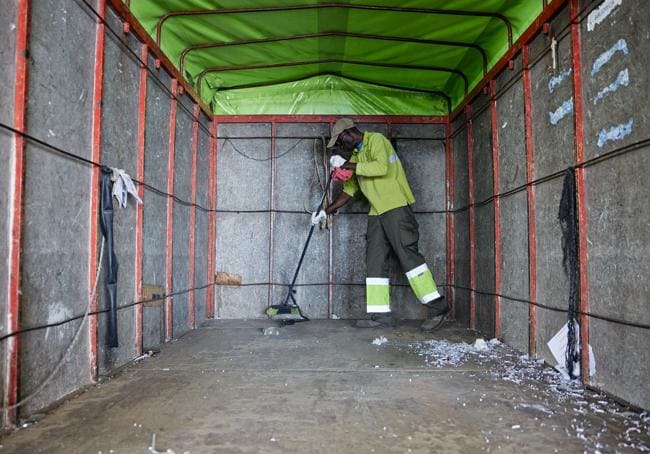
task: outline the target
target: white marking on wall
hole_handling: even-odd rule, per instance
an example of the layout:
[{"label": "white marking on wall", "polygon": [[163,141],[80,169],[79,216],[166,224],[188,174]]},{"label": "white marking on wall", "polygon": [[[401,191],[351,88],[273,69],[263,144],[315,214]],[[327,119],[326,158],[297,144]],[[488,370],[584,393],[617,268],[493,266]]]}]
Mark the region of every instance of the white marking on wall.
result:
[{"label": "white marking on wall", "polygon": [[573,69],[569,68],[557,75],[552,77],[549,81],[548,86],[549,92],[552,93],[559,84],[567,77],[571,74],[572,70]]},{"label": "white marking on wall", "polygon": [[629,52],[625,39],[621,38],[609,49],[600,55],[595,61],[592,67],[591,75],[593,76],[600,71],[603,66],[610,61],[613,56],[618,52],[623,52],[626,56]]},{"label": "white marking on wall", "polygon": [[552,125],[556,125],[560,120],[573,111],[573,96],[567,100],[557,109],[553,112],[549,112],[549,120]]},{"label": "white marking on wall", "polygon": [[605,0],[600,6],[590,13],[587,19],[587,31],[593,31],[595,27],[604,21],[613,11],[616,8],[622,4],[622,0]]},{"label": "white marking on wall", "polygon": [[594,106],[599,101],[605,97],[608,93],[612,93],[617,91],[621,86],[629,86],[629,72],[627,68],[621,71],[620,71],[615,81],[610,84],[598,92],[594,98],[593,102]]},{"label": "white marking on wall", "polygon": [[633,118],[629,118],[628,122],[607,128],[603,128],[599,133],[597,145],[601,148],[606,143],[610,141],[619,141],[621,140],[632,132],[633,122]]},{"label": "white marking on wall", "polygon": [[[70,309],[66,307],[63,303],[59,302],[55,302],[48,307],[47,320],[48,325],[59,323],[67,319],[71,316]],[[47,340],[56,327],[48,327],[45,332],[45,339]],[[60,338],[65,335],[65,330],[59,328],[56,331],[58,337]]]}]

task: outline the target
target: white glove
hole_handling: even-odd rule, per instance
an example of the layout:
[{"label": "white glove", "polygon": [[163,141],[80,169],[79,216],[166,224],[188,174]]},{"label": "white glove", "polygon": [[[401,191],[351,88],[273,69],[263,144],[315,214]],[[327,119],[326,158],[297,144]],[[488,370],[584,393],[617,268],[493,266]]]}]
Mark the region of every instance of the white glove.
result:
[{"label": "white glove", "polygon": [[336,168],[338,168],[342,166],[347,162],[342,156],[338,155],[333,155],[330,159],[330,163],[331,167]]},{"label": "white glove", "polygon": [[327,216],[324,210],[320,210],[320,211],[312,213],[311,220],[311,225],[315,225],[319,224],[322,220],[326,218]]}]

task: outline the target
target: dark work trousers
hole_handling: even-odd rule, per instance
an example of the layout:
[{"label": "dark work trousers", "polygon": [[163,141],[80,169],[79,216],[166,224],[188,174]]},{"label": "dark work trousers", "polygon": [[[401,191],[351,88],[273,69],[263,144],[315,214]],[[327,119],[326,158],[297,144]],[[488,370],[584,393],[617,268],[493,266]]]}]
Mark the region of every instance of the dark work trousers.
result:
[{"label": "dark work trousers", "polygon": [[432,274],[427,265],[424,256],[418,251],[419,231],[419,226],[410,206],[404,206],[389,211],[377,216],[368,216],[366,263],[367,267],[366,290],[367,313],[377,313],[390,312],[389,259],[391,251],[395,253],[415,295],[421,303],[425,304],[440,297]]}]

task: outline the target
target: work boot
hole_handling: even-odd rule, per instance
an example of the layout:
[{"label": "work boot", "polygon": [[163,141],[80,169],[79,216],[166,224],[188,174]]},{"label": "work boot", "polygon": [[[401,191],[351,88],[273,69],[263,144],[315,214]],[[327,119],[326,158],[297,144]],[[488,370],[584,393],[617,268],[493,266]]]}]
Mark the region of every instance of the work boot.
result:
[{"label": "work boot", "polygon": [[443,324],[446,319],[449,312],[449,308],[446,304],[443,308],[438,309],[430,318],[424,321],[420,327],[420,331],[426,331],[424,332],[433,331],[438,328]]},{"label": "work boot", "polygon": [[397,321],[395,317],[393,317],[391,313],[382,313],[380,314],[375,314],[371,315],[371,320],[378,322],[383,326],[388,327],[394,327],[397,325]]}]

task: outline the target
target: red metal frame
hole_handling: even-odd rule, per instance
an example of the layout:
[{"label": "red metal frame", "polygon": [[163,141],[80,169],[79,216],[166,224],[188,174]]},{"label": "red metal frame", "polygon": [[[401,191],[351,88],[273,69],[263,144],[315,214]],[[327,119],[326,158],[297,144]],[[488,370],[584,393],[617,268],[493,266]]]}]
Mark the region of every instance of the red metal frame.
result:
[{"label": "red metal frame", "polygon": [[469,260],[470,266],[470,298],[470,308],[469,321],[470,329],[475,329],[476,325],[476,295],[474,291],[475,286],[475,209],[473,163],[473,136],[472,113],[471,106],[467,105],[465,108],[466,119],[467,123],[466,128],[467,138],[468,172],[469,212],[469,232],[470,254]]},{"label": "red metal frame", "polygon": [[447,300],[450,305],[450,311],[454,320],[456,318],[455,307],[455,291],[453,286],[455,281],[455,234],[454,215],[452,211],[454,207],[454,164],[452,134],[452,124],[448,121],[445,126],[445,133],[446,139],[445,143],[446,165],[446,204],[448,212],[446,214],[446,235],[447,255],[446,262],[447,274],[446,278],[448,286],[447,289]]},{"label": "red metal frame", "polygon": [[[21,302],[21,260],[22,238],[24,183],[24,163],[25,141],[22,135],[14,134],[14,152],[11,208],[11,240],[8,246],[9,289],[8,298],[8,316],[7,331],[11,333],[19,330],[20,322],[19,318]],[[26,131],[26,109],[28,85],[28,59],[30,22],[29,17],[31,6],[31,0],[21,0],[17,3],[15,65],[14,128],[20,131]],[[19,360],[20,344],[18,336],[7,337],[6,350],[6,383],[4,399],[4,426],[8,428],[15,426],[17,419],[17,409],[9,407],[17,403],[19,396],[19,389],[20,369]]]},{"label": "red metal frame", "polygon": [[[526,153],[526,161],[527,165],[526,169],[527,181],[528,233],[529,278],[529,301],[536,301],[536,252],[535,219],[535,200],[534,187],[530,184],[534,179],[534,160],[532,118],[531,84],[529,63],[529,50],[528,46],[524,46],[522,50],[523,76],[524,106],[525,145]],[[529,304],[529,355],[533,358],[537,353],[537,321],[536,306],[533,304]]]},{"label": "red metal frame", "polygon": [[[580,343],[582,348],[581,361],[581,376],[583,383],[587,384],[590,380],[589,371],[589,356],[588,352],[589,340],[589,319],[587,315],[589,307],[588,300],[587,251],[587,212],[586,205],[585,172],[584,167],[578,167],[576,171],[576,184],[579,237],[579,262],[580,296],[579,303]],[[584,159],[583,103],[582,96],[580,23],[579,16],[580,10],[579,0],[570,0],[569,7],[569,12],[571,20],[570,31],[572,51],[571,53],[572,61],[573,90],[574,100],[575,153],[575,162],[581,163]]]},{"label": "red metal frame", "polygon": [[[146,105],[148,73],[145,65],[141,65],[140,74],[139,99],[138,133],[137,156],[137,179],[144,182],[145,140],[146,118]],[[143,252],[143,203],[136,206],[136,228],[135,251],[135,270],[134,274],[135,284],[135,295],[136,301],[142,300]],[[136,321],[135,326],[136,356],[142,355],[143,343],[143,307],[139,303],[135,308]],[[140,59],[146,63],[148,56],[148,48],[146,44],[142,44]],[[144,186],[140,184],[138,187],[138,194],[141,200],[144,200]]]},{"label": "red metal frame", "polygon": [[[492,79],[489,86],[490,88],[490,108],[491,118],[492,140],[493,178],[493,194],[499,194],[499,134],[497,114],[496,82]],[[500,197],[494,197],[494,249],[495,293],[500,295],[501,291],[501,239],[500,216]],[[495,296],[494,302],[495,306],[494,319],[494,335],[497,339],[501,337],[501,297]]]},{"label": "red metal frame", "polygon": [[161,63],[165,69],[181,86],[188,93],[195,103],[199,105],[206,115],[212,115],[210,108],[204,103],[200,99],[194,90],[184,78],[182,74],[176,69],[175,65],[171,62],[152,38],[130,11],[128,6],[123,3],[122,0],[107,0],[113,9],[120,17],[125,22],[129,24],[131,30],[140,41],[147,45],[150,51],[156,57],[156,68],[159,68]]},{"label": "red metal frame", "polygon": [[[175,150],[175,135],[177,104],[177,96],[178,80],[172,78],[171,85],[172,97],[170,101],[171,103],[169,127],[169,147],[167,192],[172,195],[174,191],[174,172]],[[172,197],[168,197],[167,201],[166,240],[166,291],[168,294],[173,292],[172,272],[173,248],[173,213],[174,201]],[[167,341],[171,340],[173,336],[173,297],[167,297],[165,303],[165,318],[166,322],[165,339]]]},{"label": "red metal frame", "polygon": [[[216,120],[212,120],[211,125],[210,149],[209,192],[208,196],[210,209],[216,210],[217,199],[216,194],[216,186],[217,144],[216,138],[218,127]],[[208,283],[213,283],[216,269],[216,214],[213,210],[208,217],[209,221],[208,228]],[[210,285],[207,290],[206,295],[206,318],[215,318],[216,312],[216,308],[215,289],[214,285]]]},{"label": "red metal frame", "polygon": [[[334,289],[333,278],[333,225],[330,225],[328,236],[328,306],[328,318],[329,320],[334,312],[334,297],[333,293]],[[328,192],[328,204],[332,202],[333,196],[333,188],[331,183]],[[329,125],[329,131],[331,132],[333,128],[335,122],[330,120]]]},{"label": "red metal frame", "polygon": [[506,68],[514,58],[531,39],[542,29],[543,25],[559,12],[565,5],[568,0],[555,0],[550,3],[520,36],[517,40],[491,69],[488,73],[470,93],[456,108],[451,115],[452,122],[459,114],[463,112],[464,108],[471,103],[476,96],[483,90],[485,86]]},{"label": "red metal frame", "polygon": [[[101,162],[101,128],[104,64],[105,27],[104,22],[106,8],[105,0],[99,0],[97,10],[100,17],[96,25],[94,73],[92,119],[92,142],[91,159],[95,162]],[[97,253],[98,231],[99,184],[100,172],[99,167],[93,167],[91,171],[90,188],[89,231],[89,274],[88,278],[89,298],[92,291],[96,276],[98,261]],[[97,341],[97,331],[98,315],[90,315],[89,320],[89,364],[91,381],[96,381],[98,372]],[[95,312],[97,308],[97,294],[90,304],[90,312]]]},{"label": "red metal frame", "polygon": [[275,205],[274,201],[275,191],[276,164],[275,160],[276,150],[276,143],[277,127],[275,122],[271,122],[271,174],[270,189],[269,210],[270,208],[269,219],[270,223],[269,230],[270,235],[269,240],[269,256],[268,260],[269,268],[268,305],[270,306],[273,301],[273,268],[274,262],[273,258],[274,250],[274,237],[273,239],[275,215],[274,211]]},{"label": "red metal frame", "polygon": [[358,122],[373,123],[406,123],[429,124],[446,124],[447,120],[447,116],[403,116],[381,115],[351,115],[347,116],[343,115],[235,115],[231,116],[223,115],[214,115],[213,119],[220,123],[284,123],[288,122],[299,123],[333,123],[338,119],[342,117],[346,117]]},{"label": "red metal frame", "polygon": [[[196,180],[197,166],[198,136],[199,119],[200,111],[200,106],[195,105],[194,110],[192,145],[192,158],[191,181],[191,203],[196,205],[196,188],[197,184]],[[190,226],[189,235],[189,278],[190,288],[194,288],[195,284],[195,241],[196,219],[196,207],[193,205],[190,209],[190,218],[189,222]],[[189,302],[188,327],[193,330],[196,327],[195,318],[195,292],[193,289],[189,294]]]}]

